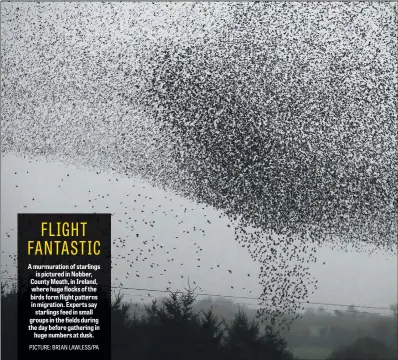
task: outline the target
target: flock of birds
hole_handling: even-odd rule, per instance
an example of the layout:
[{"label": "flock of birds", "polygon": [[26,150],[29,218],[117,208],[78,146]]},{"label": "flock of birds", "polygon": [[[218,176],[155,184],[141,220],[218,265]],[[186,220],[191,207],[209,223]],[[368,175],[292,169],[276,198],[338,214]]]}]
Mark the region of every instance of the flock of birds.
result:
[{"label": "flock of birds", "polygon": [[[353,245],[358,251],[370,251],[374,248],[396,253],[397,249],[397,145],[396,68],[397,44],[394,20],[396,5],[388,3],[254,3],[59,4],[7,4],[3,6],[2,68],[3,84],[2,151],[71,162],[98,172],[111,170],[123,176],[138,178],[220,212],[220,217],[229,217],[237,241],[260,266],[259,282],[263,289],[260,299],[264,309],[259,313],[274,320],[282,313],[296,314],[301,302],[316,284],[309,271],[309,263],[316,262],[316,248],[327,243],[340,248]],[[130,261],[132,267],[145,262],[165,273],[162,265],[150,261],[153,252],[166,251],[169,263],[174,261],[172,253],[154,239],[135,234],[143,245],[116,256],[115,261]],[[163,213],[177,227],[184,224],[172,210],[159,207],[150,214]],[[138,195],[126,206],[145,213],[144,204],[138,205]],[[127,239],[114,239],[114,246],[124,250],[129,245]],[[206,235],[204,228],[184,229],[181,239],[193,231]],[[133,235],[136,218],[125,219]],[[147,218],[144,224],[150,228],[158,224]],[[201,249],[197,247],[197,261],[199,270]]]},{"label": "flock of birds", "polygon": [[[274,258],[264,267],[259,265],[260,275],[264,272],[269,273],[268,282],[257,278],[258,274],[248,272],[242,267],[229,268],[223,259],[212,264],[206,258],[206,248],[211,247],[210,241],[216,240],[210,228],[212,224],[217,225],[218,218],[222,218],[226,233],[233,237],[233,228],[238,228],[238,224],[227,220],[220,212],[218,216],[208,213],[210,206],[186,202],[175,196],[152,194],[151,187],[131,184],[131,192],[120,197],[113,194],[111,188],[109,193],[101,193],[96,190],[87,190],[86,195],[80,193],[78,203],[65,205],[77,212],[85,212],[89,209],[94,212],[110,212],[115,229],[122,229],[127,236],[117,236],[112,239],[112,267],[113,271],[112,284],[115,293],[124,288],[153,288],[161,284],[160,290],[173,291],[180,289],[182,281],[185,287],[190,278],[197,294],[210,292],[208,288],[203,288],[200,278],[218,278],[222,273],[230,275],[230,283],[227,288],[227,293],[244,294],[255,297],[253,286],[256,282],[270,291],[266,295],[272,294],[274,298],[258,303],[264,306],[264,314],[275,315],[277,310],[281,311],[279,295],[273,288],[293,297],[295,292],[306,294],[311,275],[308,267],[301,267],[300,261],[305,263],[304,259],[297,257],[295,266],[291,267],[280,251],[279,260],[273,247],[269,250]],[[12,173],[17,191],[26,191],[26,185],[35,182],[41,172],[30,170]],[[2,278],[15,278],[15,271],[17,264],[17,254],[7,254],[3,249],[2,256],[8,256],[12,261],[3,261],[2,270]],[[46,200],[33,193],[31,198],[26,198],[22,206],[24,213],[36,212],[42,202]],[[65,173],[53,187],[67,194],[71,184],[75,182],[73,174]],[[266,246],[262,245],[256,252],[250,245],[242,243],[242,248],[248,250],[254,261],[258,261],[256,253],[266,254]],[[145,303],[157,296],[141,289],[136,296]],[[16,229],[12,228],[4,233],[9,241],[15,241]],[[245,272],[246,282],[237,284],[235,277],[238,272]],[[263,241],[269,244],[277,241],[275,235],[269,234]],[[119,182],[116,177],[110,177],[110,188]],[[312,253],[306,263],[316,261]],[[171,232],[163,231],[166,223]],[[156,228],[160,226],[161,239]],[[28,162],[38,162],[37,158]],[[196,233],[194,239],[189,237]],[[25,175],[25,181],[20,179]]]}]

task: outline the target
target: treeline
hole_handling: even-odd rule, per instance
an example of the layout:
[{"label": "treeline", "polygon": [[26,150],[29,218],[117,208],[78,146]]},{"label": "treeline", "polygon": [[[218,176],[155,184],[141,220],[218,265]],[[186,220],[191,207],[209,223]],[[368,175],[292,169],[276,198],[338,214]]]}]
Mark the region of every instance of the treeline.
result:
[{"label": "treeline", "polygon": [[[397,349],[398,329],[398,320],[397,311],[391,308],[392,313],[383,315],[376,313],[362,312],[354,306],[350,306],[344,311],[335,310],[331,311],[321,308],[308,308],[302,316],[294,321],[289,329],[281,329],[280,334],[287,342],[289,348],[314,347],[323,348],[332,350],[353,343],[359,339],[366,338],[372,338],[384,342],[393,349]],[[206,312],[211,309],[218,318],[222,318],[225,323],[231,325],[235,318],[236,313],[242,311],[246,314],[249,321],[256,319],[257,310],[243,304],[236,303],[227,298],[220,297],[216,298],[203,298],[195,302],[193,306],[196,311],[202,312]],[[130,309],[130,316],[136,316],[140,317],[146,314],[145,306],[141,304],[133,304]],[[265,327],[260,327],[260,332],[264,334]],[[291,319],[286,316],[287,322]]]},{"label": "treeline", "polygon": [[[248,359],[291,360],[296,359],[290,350],[291,346],[285,339],[298,336],[294,329],[301,322],[301,326],[311,318],[318,317],[317,321],[323,317],[335,317],[330,314],[323,314],[306,313],[303,318],[294,323],[291,331],[284,333],[278,333],[268,325],[262,326],[250,313],[251,309],[238,307],[232,302],[224,314],[232,314],[231,309],[235,306],[236,313],[228,319],[215,313],[213,307],[202,308],[190,289],[183,292],[170,292],[169,296],[140,308],[123,301],[123,295],[119,293],[112,302],[111,312],[112,316],[112,360],[125,360],[136,358],[143,360],[169,359],[210,360],[243,360]],[[347,339],[329,357],[334,360],[353,359],[385,360],[397,359],[396,351],[386,343],[387,336],[383,335],[369,337],[365,335],[359,338]],[[2,283],[2,307],[1,311],[2,331],[2,347],[1,360],[16,360],[17,340],[17,292],[15,288],[7,290]],[[319,336],[310,336],[305,330],[296,340],[296,346],[305,346],[309,338],[319,339]],[[349,313],[343,316],[357,316]]]},{"label": "treeline", "polygon": [[[121,294],[117,295],[112,304],[112,360],[125,360],[135,358],[152,360],[159,359],[188,360],[233,359],[252,359],[294,360],[293,354],[287,349],[287,343],[271,328],[265,329],[265,334],[261,334],[258,322],[248,320],[246,315],[242,310],[237,313],[232,324],[227,326],[219,317],[213,314],[211,310],[205,312],[195,310],[193,306],[196,299],[191,289],[184,292],[171,292],[169,297],[164,299],[158,304],[155,299],[151,305],[145,307],[145,314],[140,317],[130,315],[130,305],[125,303]],[[17,308],[17,293],[16,289],[6,292],[2,284],[2,360],[16,360],[17,340],[16,320]]]},{"label": "treeline", "polygon": [[195,297],[192,291],[188,289],[184,292],[171,292],[168,298],[164,298],[159,304],[155,299],[150,306],[145,306],[145,313],[139,317],[137,316],[129,317],[130,306],[122,302],[122,296],[117,296],[112,307],[112,332],[113,360],[119,360],[126,359],[126,354],[132,354],[139,359],[188,359],[192,360],[207,359],[259,359],[294,360],[293,354],[287,349],[287,345],[270,326],[261,335],[259,322],[249,320],[243,310],[238,312],[229,326],[222,319],[214,314],[211,309],[207,311],[199,311],[194,309]]}]

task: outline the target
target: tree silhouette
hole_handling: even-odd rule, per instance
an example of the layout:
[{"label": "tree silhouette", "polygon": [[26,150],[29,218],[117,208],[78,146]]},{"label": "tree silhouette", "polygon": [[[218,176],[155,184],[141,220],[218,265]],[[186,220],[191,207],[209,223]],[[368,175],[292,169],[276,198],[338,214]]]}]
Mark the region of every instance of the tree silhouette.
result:
[{"label": "tree silhouette", "polygon": [[1,284],[1,344],[1,358],[8,360],[17,360],[17,313],[18,295],[17,290],[15,285],[10,288],[8,288],[5,284]]},{"label": "tree silhouette", "polygon": [[246,314],[239,309],[232,324],[228,329],[228,334],[226,344],[228,358],[233,359],[262,359],[267,358],[288,360],[293,359],[293,355],[287,350],[287,345],[271,327],[266,327],[266,334],[263,336],[260,335],[260,329],[259,324],[255,320],[249,321]]},{"label": "tree silhouette", "polygon": [[[261,327],[259,322],[247,315],[247,310],[239,306],[232,319],[226,319],[217,315],[212,307],[203,310],[197,307],[196,297],[190,288],[183,291],[170,292],[168,296],[144,306],[139,316],[132,312],[131,304],[127,304],[121,292],[116,293],[113,299],[111,308],[112,350],[112,360],[129,360],[134,357],[145,360],[183,359],[206,360],[253,359],[292,360],[293,356],[287,345],[295,347],[316,346],[336,349],[329,360],[347,359],[351,360],[362,359],[388,360],[396,358],[396,318],[370,314],[357,313],[355,320],[350,316],[337,316],[315,313],[296,323],[293,329],[285,330],[283,336],[270,326]],[[17,360],[17,307],[18,293],[16,287],[8,288],[2,283],[1,290],[2,307],[1,311],[2,327],[2,345],[1,360]],[[321,337],[312,339],[308,330],[313,325],[321,326]],[[234,303],[230,309],[236,310]],[[308,331],[303,337],[303,329]]]}]

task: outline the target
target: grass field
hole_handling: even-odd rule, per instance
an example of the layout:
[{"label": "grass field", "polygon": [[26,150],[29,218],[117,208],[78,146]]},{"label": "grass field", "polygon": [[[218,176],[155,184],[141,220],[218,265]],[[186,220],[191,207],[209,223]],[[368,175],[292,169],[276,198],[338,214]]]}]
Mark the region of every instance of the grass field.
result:
[{"label": "grass field", "polygon": [[318,347],[297,347],[299,348],[294,348],[292,349],[294,356],[298,357],[299,359],[308,360],[320,360],[327,359],[327,357],[331,354],[332,350],[333,349]]}]

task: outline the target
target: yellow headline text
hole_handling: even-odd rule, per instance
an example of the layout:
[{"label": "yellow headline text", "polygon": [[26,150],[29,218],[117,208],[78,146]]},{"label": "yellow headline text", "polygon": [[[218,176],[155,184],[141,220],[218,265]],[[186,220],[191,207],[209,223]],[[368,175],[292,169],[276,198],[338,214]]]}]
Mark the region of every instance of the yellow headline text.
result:
[{"label": "yellow headline text", "polygon": [[79,255],[100,255],[100,246],[101,244],[99,240],[33,240],[28,240],[28,255],[37,255],[41,256],[52,255],[70,255],[74,256]]},{"label": "yellow headline text", "polygon": [[58,222],[54,223],[50,222],[41,222],[41,236],[60,237],[67,237],[71,236],[76,237],[86,237],[86,228],[87,222]]}]

